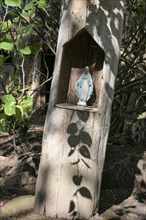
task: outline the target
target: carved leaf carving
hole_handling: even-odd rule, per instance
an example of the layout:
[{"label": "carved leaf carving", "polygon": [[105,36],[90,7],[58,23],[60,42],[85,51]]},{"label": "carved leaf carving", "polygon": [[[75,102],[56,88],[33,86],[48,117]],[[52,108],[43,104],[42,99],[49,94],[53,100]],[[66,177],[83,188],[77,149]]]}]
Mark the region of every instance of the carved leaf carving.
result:
[{"label": "carved leaf carving", "polygon": [[87,147],[87,146],[84,145],[80,147],[82,148],[79,149],[80,154],[84,157],[90,159],[90,153]]},{"label": "carved leaf carving", "polygon": [[82,181],[82,176],[74,175],[73,177],[73,181],[75,185],[80,185]]},{"label": "carved leaf carving", "polygon": [[78,191],[80,192],[81,196],[85,197],[89,199],[92,199],[91,193],[90,193],[89,189],[85,187],[81,187]]},{"label": "carved leaf carving", "polygon": [[74,201],[71,200],[69,209],[69,213],[72,213],[70,212],[74,211],[75,207],[75,205]]}]

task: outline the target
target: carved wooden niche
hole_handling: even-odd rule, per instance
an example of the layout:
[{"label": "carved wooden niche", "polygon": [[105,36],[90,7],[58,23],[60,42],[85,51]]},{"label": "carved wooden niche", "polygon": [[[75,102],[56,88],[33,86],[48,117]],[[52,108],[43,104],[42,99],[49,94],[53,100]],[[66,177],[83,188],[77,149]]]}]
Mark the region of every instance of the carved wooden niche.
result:
[{"label": "carved wooden niche", "polygon": [[[103,64],[105,55],[104,51],[101,48],[90,35],[86,30],[87,29],[82,29],[81,31],[76,34],[73,38],[66,43],[64,45],[61,65],[60,72],[59,85],[57,99],[56,105],[57,107],[70,109],[81,110],[97,111],[102,77]],[[86,66],[90,67],[89,68],[89,71],[92,77],[93,81],[94,88],[93,93],[91,97],[87,103],[87,107],[77,106],[78,99],[76,95],[75,86],[76,83],[80,76],[83,72]]]}]

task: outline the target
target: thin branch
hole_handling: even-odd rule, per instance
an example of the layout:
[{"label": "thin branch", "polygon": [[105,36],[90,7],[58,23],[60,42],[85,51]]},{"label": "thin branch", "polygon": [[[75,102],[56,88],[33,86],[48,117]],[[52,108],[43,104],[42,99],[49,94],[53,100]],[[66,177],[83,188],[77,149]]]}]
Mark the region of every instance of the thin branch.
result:
[{"label": "thin branch", "polygon": [[22,91],[21,98],[24,94],[25,90],[25,77],[24,64],[25,59],[23,55],[21,66],[20,64],[20,66],[22,71]]},{"label": "thin branch", "polygon": [[128,88],[136,85],[142,81],[145,81],[146,80],[146,76],[143,77],[139,79],[136,79],[136,80],[129,83],[120,88],[121,89],[116,90],[114,94],[116,94],[123,90],[127,89]]},{"label": "thin branch", "polygon": [[46,83],[52,79],[52,77],[50,77],[50,78],[46,80],[41,84],[34,90],[33,91],[30,95],[31,96],[37,91],[41,89]]},{"label": "thin branch", "polygon": [[46,75],[46,79],[48,79],[49,75],[49,71],[46,61],[44,53],[43,54],[43,59],[45,66],[45,67],[47,71]]},{"label": "thin branch", "polygon": [[57,3],[53,3],[55,2],[53,0],[51,1],[53,5],[54,7],[55,5],[55,7],[59,12],[60,10],[57,5]]},{"label": "thin branch", "polygon": [[124,110],[125,106],[120,102],[122,101],[119,101],[114,95],[114,99],[120,104],[120,107],[121,105]]},{"label": "thin branch", "polygon": [[2,27],[4,22],[5,22],[7,14],[8,14],[8,6],[6,6],[5,14],[4,14],[2,22]]},{"label": "thin branch", "polygon": [[[126,54],[124,53],[127,51],[127,48],[130,46],[131,43],[131,44],[137,33],[140,31],[141,27],[143,27],[143,25],[145,23],[145,20],[144,20],[141,22],[141,24],[135,32],[131,37],[130,41],[128,43],[126,46],[122,54],[121,55],[122,58],[125,58],[129,53]],[[124,54],[125,54],[125,55]]]}]

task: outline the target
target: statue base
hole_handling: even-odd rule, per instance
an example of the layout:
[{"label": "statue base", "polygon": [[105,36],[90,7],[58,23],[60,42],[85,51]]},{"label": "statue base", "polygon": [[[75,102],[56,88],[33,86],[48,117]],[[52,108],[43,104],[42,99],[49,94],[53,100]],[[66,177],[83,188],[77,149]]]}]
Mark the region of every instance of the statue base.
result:
[{"label": "statue base", "polygon": [[84,101],[80,101],[80,99],[77,103],[77,105],[82,106],[87,106],[87,103]]}]

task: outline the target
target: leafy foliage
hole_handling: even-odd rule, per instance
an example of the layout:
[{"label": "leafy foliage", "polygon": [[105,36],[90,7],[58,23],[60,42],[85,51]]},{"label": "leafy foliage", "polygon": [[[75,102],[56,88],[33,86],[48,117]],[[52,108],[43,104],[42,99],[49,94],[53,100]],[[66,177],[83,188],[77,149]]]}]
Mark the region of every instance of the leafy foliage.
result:
[{"label": "leafy foliage", "polygon": [[[14,129],[22,123],[26,116],[27,111],[32,109],[33,102],[32,97],[28,96],[23,96],[22,99],[18,100],[11,94],[6,94],[1,97],[1,102],[2,100],[0,107],[0,132],[7,132],[11,133],[12,129]],[[14,124],[16,125],[14,128]]]},{"label": "leafy foliage", "polygon": [[[2,79],[3,71],[3,67],[9,58],[13,61],[11,61],[14,67],[14,73],[11,77],[11,83],[7,87],[7,89],[3,88],[2,93],[0,97],[1,101],[0,106],[0,114],[1,118],[0,127],[0,131],[11,131],[15,129],[18,130],[19,124],[25,124],[26,117],[29,118],[28,115],[31,111],[32,107],[32,97],[28,96],[27,91],[29,88],[29,82],[27,82],[25,74],[25,62],[26,58],[32,54],[37,54],[42,48],[42,43],[48,47],[54,54],[56,44],[58,24],[58,20],[52,16],[54,12],[51,7],[52,7],[52,0],[48,2],[45,0],[26,0],[28,1],[20,0],[2,0],[0,3],[0,27],[1,31],[0,36],[0,80]],[[60,9],[57,15],[59,18]],[[61,5],[58,2],[57,5]]]},{"label": "leafy foliage", "polygon": [[5,0],[5,4],[8,6],[17,7],[21,7],[21,0]]},{"label": "leafy foliage", "polygon": [[2,49],[10,51],[13,49],[13,43],[7,42],[1,42],[0,45],[0,49]]}]

